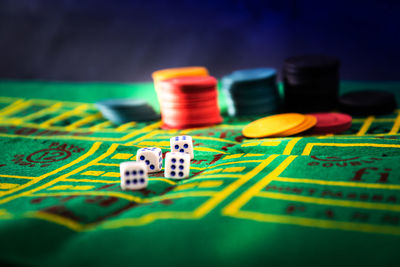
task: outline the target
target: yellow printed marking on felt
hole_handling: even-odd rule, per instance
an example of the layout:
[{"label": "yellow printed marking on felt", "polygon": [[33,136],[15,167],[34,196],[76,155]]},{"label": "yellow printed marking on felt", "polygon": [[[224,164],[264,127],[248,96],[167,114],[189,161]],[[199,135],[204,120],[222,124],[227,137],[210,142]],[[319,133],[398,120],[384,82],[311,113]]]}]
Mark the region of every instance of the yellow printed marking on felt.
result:
[{"label": "yellow printed marking on felt", "polygon": [[400,111],[397,111],[398,115],[395,120],[395,122],[392,128],[388,134],[397,134],[400,128]]},{"label": "yellow printed marking on felt", "polygon": [[376,203],[363,202],[359,201],[352,201],[333,199],[327,199],[314,197],[293,195],[287,194],[278,193],[270,192],[265,192],[261,191],[255,196],[266,198],[282,200],[297,202],[309,203],[319,205],[325,205],[346,207],[366,209],[384,210],[393,211],[400,211],[400,206],[396,205]]},{"label": "yellow printed marking on felt", "polygon": [[156,142],[152,141],[143,141],[137,144],[139,146],[158,147],[170,147],[170,142],[168,141],[160,141]]},{"label": "yellow printed marking on felt", "polygon": [[[267,184],[271,182],[274,178],[279,176],[290,164],[297,156],[288,156],[284,161],[280,163],[277,167],[254,185],[223,209],[222,214],[230,216],[236,214],[240,209],[243,206],[255,195],[261,191]],[[253,171],[257,169],[256,167]]]},{"label": "yellow printed marking on felt", "polygon": [[73,130],[84,125],[88,123],[96,120],[102,118],[101,114],[99,113],[95,114],[92,115],[88,116],[87,116],[71,124],[64,128],[67,130]]},{"label": "yellow printed marking on felt", "polygon": [[23,109],[27,107],[31,104],[31,101],[24,101],[23,99],[19,99],[14,102],[0,111],[0,116],[2,117],[7,116]]},{"label": "yellow printed marking on felt", "polygon": [[293,138],[289,141],[284,150],[282,154],[285,155],[290,155],[293,149],[296,144],[301,138],[302,137],[296,137],[294,138]]},{"label": "yellow printed marking on felt", "polygon": [[11,189],[19,186],[19,184],[5,183],[0,183],[0,189]]},{"label": "yellow printed marking on felt", "polygon": [[127,130],[130,128],[134,127],[138,124],[135,122],[130,122],[123,124],[116,128],[115,131],[120,132]]},{"label": "yellow printed marking on felt", "polygon": [[257,142],[251,141],[253,142],[246,142],[241,145],[243,147],[260,146],[277,146],[281,144],[281,141],[255,141]]},{"label": "yellow printed marking on felt", "polygon": [[90,190],[94,188],[96,186],[86,185],[76,185],[78,186],[70,185],[57,185],[59,186],[54,186],[50,188],[46,189],[51,191],[55,190],[57,191],[68,190]]},{"label": "yellow printed marking on felt", "polygon": [[222,172],[239,172],[243,171],[246,167],[230,167],[223,169]]},{"label": "yellow printed marking on felt", "polygon": [[194,66],[192,67],[172,68],[164,69],[156,71],[152,73],[153,80],[156,82],[167,79],[180,77],[201,76],[207,76],[209,75],[208,70],[204,67],[200,67]]},{"label": "yellow printed marking on felt", "polygon": [[226,154],[226,152],[219,150],[214,149],[206,147],[194,147],[194,151],[212,152],[223,154]]},{"label": "yellow printed marking on felt", "polygon": [[400,148],[400,145],[394,144],[386,144],[368,143],[307,143],[301,155],[310,155],[313,148],[313,147],[317,146],[321,146],[346,147],[368,147],[387,148]]},{"label": "yellow printed marking on felt", "polygon": [[175,187],[173,191],[178,191],[195,188],[212,188],[221,186],[224,182],[222,181],[216,180],[218,181],[200,181],[202,180],[198,181],[182,184]]},{"label": "yellow printed marking on felt", "polygon": [[393,190],[400,190],[400,185],[396,184],[380,184],[355,182],[339,181],[315,180],[317,179],[296,178],[284,177],[277,177],[273,179],[276,181],[293,183],[304,184],[314,184],[326,186],[338,186],[345,187],[366,188],[376,189]]},{"label": "yellow printed marking on felt", "polygon": [[276,223],[305,226],[306,227],[315,227],[325,229],[337,229],[349,231],[356,231],[370,233],[377,233],[393,235],[400,235],[400,231],[398,227],[388,226],[383,226],[371,224],[363,223],[354,223],[348,222],[327,220],[315,219],[301,217],[297,217],[285,215],[264,214],[256,212],[246,211],[241,211],[235,214],[229,215],[236,218],[246,219],[263,222]]},{"label": "yellow printed marking on felt", "polygon": [[0,174],[0,177],[9,178],[24,179],[35,179],[36,177],[20,176],[12,175]]},{"label": "yellow printed marking on felt", "polygon": [[62,113],[57,116],[45,121],[40,124],[41,127],[45,127],[50,126],[56,122],[66,119],[82,112],[88,108],[89,106],[88,104],[85,104],[81,105],[72,110]]},{"label": "yellow printed marking on felt", "polygon": [[120,173],[116,172],[108,172],[104,174],[101,176],[110,177],[120,177]]},{"label": "yellow printed marking on felt", "polygon": [[135,155],[127,153],[126,153],[118,153],[111,158],[113,159],[120,159],[125,160],[130,158]]},{"label": "yellow printed marking on felt", "polygon": [[239,154],[233,154],[225,156],[222,160],[226,160],[230,159],[239,158],[243,156],[245,154],[243,153]]},{"label": "yellow printed marking on felt", "polygon": [[[94,183],[98,183],[115,184],[120,183],[120,180],[101,180],[83,179],[75,179],[67,178],[69,179],[65,179],[62,181],[69,182],[77,182]],[[155,178],[151,177],[147,179],[150,181],[162,181],[175,186],[176,182],[166,179],[162,178]]]},{"label": "yellow printed marking on felt", "polygon": [[113,124],[109,121],[105,121],[100,123],[99,123],[89,128],[90,131],[102,130],[103,129],[107,128],[107,127],[112,125]]},{"label": "yellow printed marking on felt", "polygon": [[215,197],[211,199],[195,211],[195,214],[206,214],[217,205],[225,199],[244,184],[248,182],[251,179],[259,174],[261,170],[262,170],[270,164],[273,160],[279,156],[277,155],[271,155],[266,159],[262,161],[262,162],[249,172],[244,175],[239,179],[232,183],[223,190],[218,193]]},{"label": "yellow printed marking on felt", "polygon": [[105,172],[103,171],[86,171],[80,174],[80,175],[95,176],[99,176]]},{"label": "yellow printed marking on felt", "polygon": [[256,154],[248,153],[243,156],[244,157],[255,157],[264,156],[264,154]]},{"label": "yellow printed marking on felt", "polygon": [[[56,173],[58,173],[84,160],[94,154],[99,148],[102,143],[96,141],[92,146],[86,153],[73,161],[63,166],[48,173],[42,175],[31,180],[31,181],[13,189],[8,191],[0,192],[0,197],[4,197],[6,195],[12,195],[7,197],[0,199],[0,204],[2,204],[23,196],[29,195],[49,186],[65,178],[65,176],[70,175],[77,173],[82,170],[86,167],[86,165],[75,170],[69,173],[56,178],[49,182],[41,185],[35,188],[22,192],[20,191],[32,185],[37,183],[50,176]],[[101,160],[103,155],[97,160]],[[111,144],[111,148],[115,147]],[[105,155],[108,156],[106,151]]]},{"label": "yellow printed marking on felt", "polygon": [[365,134],[368,130],[375,118],[374,116],[369,116],[364,122],[358,133],[355,135],[360,136],[361,136]]},{"label": "yellow printed marking on felt", "polygon": [[276,135],[298,126],[305,120],[305,116],[301,114],[295,113],[286,113],[282,114],[274,115],[262,118],[252,122],[246,126],[244,128],[242,132],[245,137],[252,138],[261,138]]}]

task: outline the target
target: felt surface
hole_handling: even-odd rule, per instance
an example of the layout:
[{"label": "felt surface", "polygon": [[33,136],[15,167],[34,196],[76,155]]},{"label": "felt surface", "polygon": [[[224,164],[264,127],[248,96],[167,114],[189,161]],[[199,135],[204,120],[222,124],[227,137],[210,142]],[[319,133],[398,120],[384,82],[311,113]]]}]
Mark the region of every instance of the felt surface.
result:
[{"label": "felt surface", "polygon": [[[396,266],[400,237],[400,142],[399,137],[400,119],[399,112],[379,117],[354,118],[352,128],[341,136],[301,136],[286,138],[244,139],[240,130],[254,117],[237,120],[226,118],[222,124],[212,127],[179,131],[160,130],[160,122],[114,125],[104,120],[94,107],[93,102],[110,97],[139,97],[147,100],[157,108],[154,89],[151,84],[81,84],[5,81],[0,83],[0,140],[2,147],[0,160],[0,262],[18,265],[41,266],[161,266],[195,266],[216,265],[220,266],[299,265],[305,266],[374,265]],[[122,191],[119,186],[119,163],[134,158],[138,148],[158,145],[164,153],[169,151],[169,137],[180,134],[193,135],[196,158],[192,161],[190,179],[176,181],[164,178],[162,173],[151,174],[148,189],[140,191]],[[380,84],[345,82],[341,85],[344,92],[365,88],[385,88],[395,92],[400,83]],[[220,105],[225,113],[226,107],[220,94]]]}]

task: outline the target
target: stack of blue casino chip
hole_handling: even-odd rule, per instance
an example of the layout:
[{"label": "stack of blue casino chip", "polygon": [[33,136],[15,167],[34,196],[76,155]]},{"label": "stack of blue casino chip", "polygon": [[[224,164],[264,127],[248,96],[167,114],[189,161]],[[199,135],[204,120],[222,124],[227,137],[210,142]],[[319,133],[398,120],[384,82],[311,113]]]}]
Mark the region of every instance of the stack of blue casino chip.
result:
[{"label": "stack of blue casino chip", "polygon": [[238,70],[222,78],[222,89],[226,97],[228,108],[228,114],[231,116],[256,116],[275,112],[278,109],[280,100],[276,81],[277,77],[276,70],[271,68],[258,68],[254,69]]},{"label": "stack of blue casino chip", "polygon": [[141,122],[157,120],[161,117],[154,111],[153,107],[149,105],[146,101],[138,99],[108,99],[110,100],[101,101],[96,103],[96,106],[105,118],[109,120],[115,124],[122,124],[133,121]]}]

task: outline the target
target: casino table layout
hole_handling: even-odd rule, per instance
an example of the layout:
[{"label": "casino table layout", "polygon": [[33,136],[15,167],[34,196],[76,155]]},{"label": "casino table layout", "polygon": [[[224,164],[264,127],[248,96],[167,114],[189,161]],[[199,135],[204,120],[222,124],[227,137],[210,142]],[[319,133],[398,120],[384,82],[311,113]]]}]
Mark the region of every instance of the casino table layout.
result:
[{"label": "casino table layout", "polygon": [[[102,118],[93,103],[102,99],[128,97],[145,99],[159,109],[152,83],[134,84],[0,81],[0,140],[1,144],[0,179],[0,262],[12,265],[45,266],[254,266],[267,265],[302,266],[367,265],[382,266],[399,265],[398,258],[400,251],[400,110],[384,116],[354,117],[351,129],[340,135],[314,136],[300,136],[281,138],[247,139],[241,135],[242,127],[257,118],[244,117],[237,120],[227,117],[223,94],[219,95],[221,111],[224,116],[223,123],[212,127],[182,130],[162,130],[160,121],[114,125]],[[159,146],[164,154],[169,151],[169,138],[180,134],[193,135],[195,157],[192,161],[190,178],[178,181],[164,178],[162,172],[150,174],[148,188],[138,191],[122,191],[119,182],[119,163],[135,159],[136,150],[149,146]],[[341,93],[368,88],[389,90],[395,93],[399,104],[400,82],[385,83],[341,82]]]}]

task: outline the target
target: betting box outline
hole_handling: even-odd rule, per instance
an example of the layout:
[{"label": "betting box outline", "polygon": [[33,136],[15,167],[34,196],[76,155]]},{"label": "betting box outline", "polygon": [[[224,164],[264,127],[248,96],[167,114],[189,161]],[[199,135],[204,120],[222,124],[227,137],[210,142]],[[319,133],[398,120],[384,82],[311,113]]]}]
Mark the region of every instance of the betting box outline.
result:
[{"label": "betting box outline", "polygon": [[[290,154],[295,144],[302,138],[299,138],[291,144],[287,144],[284,155],[289,155],[275,169],[238,197],[225,207],[222,211],[222,215],[238,218],[264,222],[289,224],[310,227],[345,230],[397,235],[400,235],[400,227],[384,226],[373,224],[347,222],[307,218],[308,217],[299,217],[284,215],[269,214],[260,212],[240,210],[242,207],[254,197],[269,198],[280,200],[287,200],[306,203],[316,203],[320,205],[331,205],[335,206],[393,211],[400,212],[400,205],[395,205],[375,203],[369,203],[358,201],[350,201],[330,199],[325,199],[318,197],[295,196],[289,194],[279,193],[261,192],[261,190],[273,181],[289,182],[301,184],[303,183],[336,186],[383,189],[396,190],[400,190],[400,185],[364,183],[360,182],[333,181],[329,181],[314,179],[308,179],[285,177],[278,176],[287,169],[290,165],[298,156]],[[353,144],[343,143],[307,143],[303,151],[302,155],[310,155],[312,148],[317,145],[321,146],[325,145],[341,147],[351,147]],[[400,148],[399,144],[377,144],[365,143],[362,145],[378,147],[391,147]],[[356,143],[354,146],[361,145]]]}]

